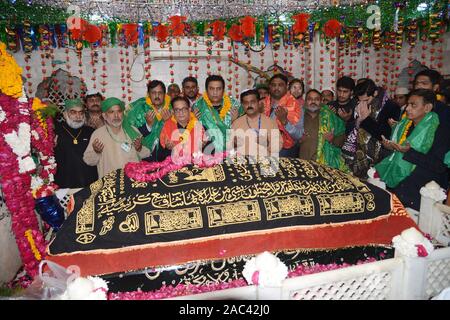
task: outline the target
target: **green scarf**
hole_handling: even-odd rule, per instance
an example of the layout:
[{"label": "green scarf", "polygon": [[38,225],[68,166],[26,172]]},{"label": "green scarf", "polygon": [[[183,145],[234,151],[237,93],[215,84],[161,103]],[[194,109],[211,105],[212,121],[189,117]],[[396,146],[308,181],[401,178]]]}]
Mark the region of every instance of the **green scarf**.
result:
[{"label": "green scarf", "polygon": [[345,126],[344,121],[340,118],[326,106],[322,106],[320,111],[319,118],[320,123],[319,128],[317,152],[317,162],[340,170],[344,172],[350,172],[344,161],[342,155],[341,148],[335,146],[331,143],[324,139],[324,134],[331,131],[333,128],[334,136],[339,136],[345,133]]},{"label": "green scarf", "polygon": [[448,152],[447,152],[444,158],[444,164],[446,164],[448,168],[449,167],[450,169],[450,151]]},{"label": "green scarf", "polygon": [[[385,182],[388,187],[393,188],[410,175],[417,166],[403,159],[403,153],[395,150],[391,155],[383,159],[380,163],[375,166],[376,170],[379,174],[381,180]],[[436,113],[430,111],[419,123],[413,130],[412,132],[402,145],[408,141],[413,149],[424,154],[426,154],[430,149],[433,143],[436,130],[439,124],[439,119]],[[392,134],[391,140],[397,143],[399,142],[406,129],[409,119],[405,118],[398,123]]]},{"label": "green scarf", "polygon": [[216,152],[220,152],[225,151],[227,142],[229,137],[227,130],[231,128],[231,111],[233,108],[237,108],[240,116],[244,113],[241,105],[238,101],[231,97],[230,96],[231,104],[231,108],[222,121],[219,114],[215,108],[210,108],[202,97],[197,100],[193,106],[193,110],[198,109],[201,114],[199,119],[207,131],[209,136],[214,144]]},{"label": "green scarf", "polygon": [[[138,128],[142,127],[146,122],[145,116],[147,112],[151,110],[151,108],[146,102],[146,97],[137,100],[130,104],[131,108],[125,112],[123,123],[123,127],[126,132],[133,141],[139,137],[141,134],[132,127]],[[151,152],[159,143],[159,139],[161,131],[164,125],[164,120],[158,120],[155,115],[150,134],[145,137],[142,141],[143,146],[147,147]],[[171,106],[168,107],[171,109]]]}]

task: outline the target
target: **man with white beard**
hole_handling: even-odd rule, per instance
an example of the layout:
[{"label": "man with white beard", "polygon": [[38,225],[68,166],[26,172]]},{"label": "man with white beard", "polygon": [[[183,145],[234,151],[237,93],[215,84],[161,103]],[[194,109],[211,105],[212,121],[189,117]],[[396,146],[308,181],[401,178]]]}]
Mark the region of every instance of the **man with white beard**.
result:
[{"label": "man with white beard", "polygon": [[61,188],[82,188],[88,186],[98,179],[96,168],[89,166],[83,161],[83,154],[87,147],[91,136],[94,131],[93,128],[86,126],[86,119],[84,106],[80,99],[73,99],[71,100],[66,100],[64,108],[63,117],[65,121],[61,122],[56,122],[55,127],[56,140],[55,153],[55,158],[57,165],[57,169],[55,177],[55,183]]},{"label": "man with white beard", "polygon": [[105,121],[105,125],[95,130],[84,153],[83,159],[89,166],[97,166],[99,178],[101,178],[112,171],[123,168],[127,162],[138,162],[142,159],[150,156],[150,150],[142,145],[142,137],[136,129],[137,138],[132,140],[128,134],[124,131],[123,126],[125,103],[117,98],[112,97],[103,101],[101,105],[102,116]]}]

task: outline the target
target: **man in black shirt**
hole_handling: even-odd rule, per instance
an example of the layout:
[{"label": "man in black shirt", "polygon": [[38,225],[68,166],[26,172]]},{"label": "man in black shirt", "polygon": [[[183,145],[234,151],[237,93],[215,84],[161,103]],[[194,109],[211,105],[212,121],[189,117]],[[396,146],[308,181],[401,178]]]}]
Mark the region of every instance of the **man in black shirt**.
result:
[{"label": "man in black shirt", "polygon": [[337,100],[333,101],[329,103],[330,109],[336,113],[341,119],[343,119],[346,125],[346,135],[350,132],[354,125],[354,110],[356,106],[356,101],[352,98],[353,94],[353,91],[355,87],[355,83],[353,79],[347,76],[343,76],[337,80]]},{"label": "man in black shirt", "polygon": [[83,160],[83,155],[94,129],[85,125],[86,121],[85,110],[81,99],[74,99],[72,100],[66,100],[63,115],[64,121],[55,123],[56,144],[55,149],[55,158],[57,165],[57,171],[55,177],[55,183],[61,188],[81,188],[89,186],[93,182],[97,180],[98,176],[96,167],[88,166]]}]

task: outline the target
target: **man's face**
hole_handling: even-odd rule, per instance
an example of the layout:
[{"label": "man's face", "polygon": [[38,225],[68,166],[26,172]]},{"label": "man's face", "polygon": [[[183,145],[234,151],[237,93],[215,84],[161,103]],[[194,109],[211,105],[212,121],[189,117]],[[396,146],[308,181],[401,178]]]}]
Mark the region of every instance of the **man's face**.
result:
[{"label": "man's face", "polygon": [[186,102],[182,100],[181,100],[174,102],[173,106],[173,110],[175,118],[177,122],[183,125],[185,125],[189,122],[190,114],[190,109]]},{"label": "man's face", "polygon": [[242,105],[246,114],[250,117],[254,116],[258,114],[259,114],[259,102],[256,95],[252,94],[245,96],[242,100]]},{"label": "man's face", "polygon": [[159,108],[163,106],[164,102],[164,98],[165,94],[163,88],[159,85],[152,89],[150,89],[149,94],[152,104],[157,108]]},{"label": "man's face", "polygon": [[322,91],[322,102],[323,104],[327,104],[332,101],[334,100],[334,95],[332,91],[330,90],[326,90]]},{"label": "man's face", "polygon": [[277,100],[279,100],[286,94],[288,89],[287,85],[284,81],[279,78],[276,78],[272,80],[269,85],[269,89],[271,97]]},{"label": "man's face", "polygon": [[432,90],[436,92],[438,90],[439,86],[438,84],[434,85],[433,84],[428,76],[421,75],[419,76],[418,76],[414,83],[414,89],[423,89]]},{"label": "man's face", "polygon": [[196,98],[198,94],[199,90],[198,85],[194,82],[190,81],[187,81],[183,86],[183,95],[192,100]]},{"label": "man's face", "polygon": [[400,107],[404,106],[407,102],[407,96],[403,94],[395,94],[394,96],[394,100]]},{"label": "man's face", "polygon": [[117,105],[115,105],[105,112],[104,111],[103,116],[105,120],[109,125],[113,127],[118,128],[122,125],[123,115],[123,110]]},{"label": "man's face", "polygon": [[406,114],[408,118],[408,119],[412,120],[415,124],[419,123],[421,119],[425,116],[426,113],[431,111],[433,105],[429,104],[425,104],[422,97],[413,95],[409,97],[406,109]]},{"label": "man's face", "polygon": [[299,82],[296,82],[291,85],[290,92],[292,96],[297,99],[303,95],[303,91],[302,86]]},{"label": "man's face", "polygon": [[90,112],[97,112],[101,111],[101,104],[102,100],[100,96],[97,95],[92,97],[87,98],[86,103],[86,107],[89,113]]},{"label": "man's face", "polygon": [[338,103],[343,104],[347,103],[351,98],[352,92],[350,89],[342,87],[338,87],[337,90],[337,97]]},{"label": "man's face", "polygon": [[256,91],[258,91],[260,98],[260,100],[262,100],[266,98],[269,94],[269,90],[265,88],[260,88]]},{"label": "man's face", "polygon": [[306,97],[304,106],[308,112],[312,113],[316,113],[320,111],[321,105],[321,99],[322,101],[321,95],[316,92],[312,91],[306,96]]},{"label": "man's face", "polygon": [[213,106],[218,105],[222,102],[224,92],[224,88],[221,81],[212,81],[208,83],[207,92],[207,94],[209,98],[213,105]]},{"label": "man's face", "polygon": [[365,95],[358,96],[358,101],[361,102],[367,102],[368,105],[370,105],[374,98],[374,96],[368,96],[367,94],[363,94]]},{"label": "man's face", "polygon": [[76,106],[78,107],[74,107],[69,110],[63,112],[63,115],[67,124],[73,129],[77,129],[83,126],[85,123],[86,118],[85,117],[85,111],[83,107],[81,106]]},{"label": "man's face", "polygon": [[168,94],[171,99],[172,99],[180,95],[180,88],[176,85],[172,85],[170,86],[169,86],[168,90]]}]

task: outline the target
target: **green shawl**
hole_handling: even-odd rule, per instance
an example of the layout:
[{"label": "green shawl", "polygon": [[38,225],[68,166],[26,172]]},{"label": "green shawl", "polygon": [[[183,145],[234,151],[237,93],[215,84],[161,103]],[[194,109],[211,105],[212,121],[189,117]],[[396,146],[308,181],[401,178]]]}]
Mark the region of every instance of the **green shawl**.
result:
[{"label": "green shawl", "polygon": [[[147,112],[151,110],[151,108],[146,102],[146,98],[144,97],[135,101],[130,104],[130,108],[125,113],[123,123],[123,127],[126,132],[133,141],[138,138],[141,134],[133,128],[139,128],[146,124],[145,116]],[[156,145],[157,147],[158,145],[161,131],[164,124],[164,120],[158,120],[155,115],[154,120],[150,134],[143,138],[142,145],[146,147],[152,152]],[[171,109],[171,106],[168,107]]]},{"label": "green shawl", "polygon": [[[391,155],[383,159],[380,163],[375,166],[376,170],[379,174],[381,180],[385,182],[388,187],[393,188],[410,175],[417,165],[415,165],[403,159],[403,153],[395,150]],[[408,141],[413,149],[424,154],[426,154],[430,149],[433,143],[436,130],[439,124],[439,119],[436,113],[430,111],[419,123],[402,145],[407,141]],[[392,135],[391,140],[398,143],[400,140],[406,128],[409,119],[404,118],[396,126]]]},{"label": "green shawl", "polygon": [[320,120],[319,128],[317,152],[317,162],[340,170],[344,172],[350,172],[344,161],[342,155],[341,148],[335,146],[331,143],[324,139],[324,133],[333,131],[335,136],[339,136],[345,133],[345,126],[344,121],[333,112],[328,108],[330,107],[324,105],[321,108],[319,116],[319,122]]},{"label": "green shawl", "polygon": [[[215,147],[216,152],[225,151],[228,138],[228,131],[231,127],[231,111],[233,108],[237,108],[240,116],[244,113],[241,104],[234,98],[230,97],[231,103],[231,107],[230,109],[222,121],[219,114],[215,108],[209,108],[203,97],[200,97],[195,103],[192,108],[194,110],[198,109],[201,115],[199,119],[205,128]],[[222,106],[223,108],[223,101]]]}]

